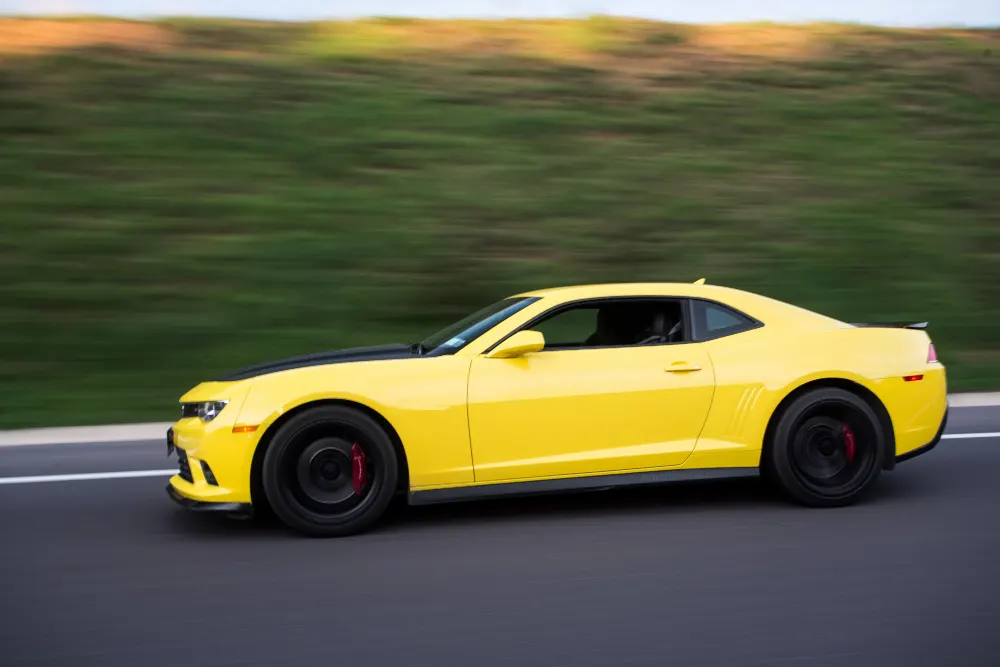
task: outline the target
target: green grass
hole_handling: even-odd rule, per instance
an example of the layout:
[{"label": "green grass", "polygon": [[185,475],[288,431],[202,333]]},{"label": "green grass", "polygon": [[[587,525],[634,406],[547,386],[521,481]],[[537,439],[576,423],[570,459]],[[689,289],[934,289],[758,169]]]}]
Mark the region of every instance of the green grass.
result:
[{"label": "green grass", "polygon": [[[847,320],[927,319],[954,389],[1000,388],[1000,37],[996,31],[891,31],[845,26],[733,26],[706,28],[597,18],[586,21],[424,22],[385,19],[343,24],[276,24],[178,19],[152,24],[121,23],[118,40],[79,39],[65,48],[42,26],[35,42],[6,49],[0,33],[0,427],[172,419],[179,394],[203,379],[248,362],[353,344],[411,341],[488,302],[517,291],[559,284],[627,280],[708,281],[757,291]],[[149,29],[165,39],[153,49]],[[65,26],[104,25],[81,19]]]}]

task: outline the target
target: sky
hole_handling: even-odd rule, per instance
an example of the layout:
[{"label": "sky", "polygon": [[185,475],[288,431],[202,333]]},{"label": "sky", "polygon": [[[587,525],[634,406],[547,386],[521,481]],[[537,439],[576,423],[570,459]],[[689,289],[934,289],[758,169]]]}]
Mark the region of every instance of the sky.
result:
[{"label": "sky", "polygon": [[700,0],[683,2],[671,0],[315,0],[115,0],[0,0],[0,14],[101,14],[134,17],[173,15],[215,16],[283,20],[354,18],[365,16],[414,16],[432,18],[568,17],[596,14],[608,14],[693,23],[763,21],[786,22],[821,21],[853,22],[889,26],[1000,26],[1000,0]]}]

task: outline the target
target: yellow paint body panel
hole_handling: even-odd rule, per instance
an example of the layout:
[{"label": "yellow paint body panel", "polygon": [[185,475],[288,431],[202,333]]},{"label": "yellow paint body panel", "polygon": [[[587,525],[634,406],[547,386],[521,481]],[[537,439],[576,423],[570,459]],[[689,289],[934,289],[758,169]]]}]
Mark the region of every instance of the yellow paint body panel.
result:
[{"label": "yellow paint body panel", "polygon": [[474,482],[466,403],[470,358],[455,356],[347,363],[298,369],[255,378],[254,385],[238,420],[245,424],[260,424],[263,432],[284,414],[302,405],[321,400],[339,400],[357,403],[378,413],[392,426],[404,446],[409,467],[410,483],[414,486],[439,486]]},{"label": "yellow paint body panel", "polygon": [[[694,449],[712,402],[714,387],[711,365],[703,344],[550,351],[512,359],[477,358],[473,362],[469,382],[469,422],[474,451],[476,482],[495,482],[681,465]],[[680,361],[698,365],[702,370],[688,373],[670,373],[666,369]]]},{"label": "yellow paint body panel", "polygon": [[[528,293],[539,299],[452,355],[317,365],[271,373],[235,382],[206,382],[182,396],[182,402],[229,399],[229,403],[211,423],[188,417],[174,425],[176,445],[188,452],[194,483],[175,477],[170,482],[182,496],[208,502],[250,502],[250,478],[255,449],[273,435],[283,415],[321,400],[358,404],[387,422],[404,449],[411,491],[640,471],[758,466],[771,417],[786,396],[812,381],[833,380],[858,384],[879,399],[891,418],[898,456],[932,441],[947,408],[945,371],[941,363],[926,363],[929,338],[923,331],[888,328],[859,328],[761,296],[711,285],[671,284],[580,286]],[[584,299],[622,296],[656,296],[715,300],[763,322],[760,328],[705,342],[638,347],[538,351],[513,359],[487,358],[486,351],[521,326],[555,306]],[[200,471],[200,460],[208,461],[220,485],[208,485]],[[258,426],[252,433],[232,434],[234,425]],[[669,372],[674,364],[699,368],[685,372]],[[921,381],[904,382],[903,375],[923,374]]]}]

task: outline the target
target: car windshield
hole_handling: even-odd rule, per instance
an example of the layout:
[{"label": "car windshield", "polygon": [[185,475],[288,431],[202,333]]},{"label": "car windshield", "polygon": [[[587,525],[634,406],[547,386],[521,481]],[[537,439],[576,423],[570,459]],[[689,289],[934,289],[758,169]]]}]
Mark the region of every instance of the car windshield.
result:
[{"label": "car windshield", "polygon": [[436,333],[421,342],[419,347],[422,354],[452,354],[511,316],[538,299],[530,297],[512,297],[497,302],[472,314]]}]

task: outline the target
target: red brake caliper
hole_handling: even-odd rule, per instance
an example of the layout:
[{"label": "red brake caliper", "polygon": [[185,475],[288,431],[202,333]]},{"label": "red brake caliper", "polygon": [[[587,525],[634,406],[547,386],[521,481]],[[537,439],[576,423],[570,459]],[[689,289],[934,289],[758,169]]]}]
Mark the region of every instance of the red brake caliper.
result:
[{"label": "red brake caliper", "polygon": [[848,463],[852,463],[855,457],[856,450],[855,435],[849,425],[846,422],[842,424],[845,447],[846,458]]},{"label": "red brake caliper", "polygon": [[364,451],[358,443],[354,443],[351,448],[352,462],[352,483],[354,494],[360,495],[364,488],[365,483],[366,461],[366,457]]}]

